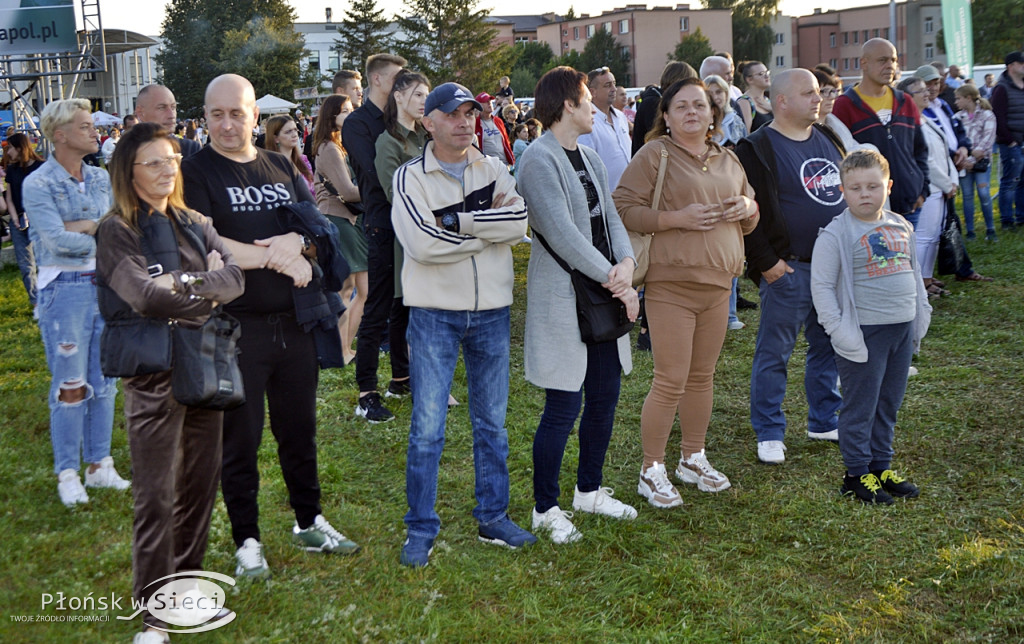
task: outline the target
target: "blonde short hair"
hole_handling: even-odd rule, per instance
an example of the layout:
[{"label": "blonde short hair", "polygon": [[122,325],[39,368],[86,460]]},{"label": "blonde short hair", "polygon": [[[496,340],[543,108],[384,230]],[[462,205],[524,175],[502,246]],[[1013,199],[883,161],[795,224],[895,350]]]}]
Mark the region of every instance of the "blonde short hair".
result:
[{"label": "blonde short hair", "polygon": [[40,127],[44,136],[52,142],[57,129],[73,122],[76,113],[81,110],[91,112],[91,105],[87,99],[78,98],[53,101],[45,107],[40,117]]}]

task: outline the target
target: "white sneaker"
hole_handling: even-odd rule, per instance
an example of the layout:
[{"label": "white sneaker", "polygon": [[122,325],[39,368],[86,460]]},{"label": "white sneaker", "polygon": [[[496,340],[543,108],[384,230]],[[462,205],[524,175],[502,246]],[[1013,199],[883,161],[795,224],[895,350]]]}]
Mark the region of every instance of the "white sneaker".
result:
[{"label": "white sneaker", "polygon": [[757,443],[758,459],[762,462],[769,464],[782,464],[785,460],[785,452],[787,448],[781,440],[770,440],[768,441],[761,441]]},{"label": "white sneaker", "polygon": [[176,618],[174,622],[183,625],[197,625],[229,618],[233,612],[222,606],[217,606],[214,598],[210,598],[198,588],[193,588],[175,599],[177,605],[170,609],[170,613]]},{"label": "white sneaker", "polygon": [[728,322],[728,330],[739,330],[743,329],[747,325],[738,319]]},{"label": "white sneaker", "polygon": [[544,530],[549,532],[553,542],[557,544],[573,543],[583,536],[570,521],[574,513],[562,511],[556,504],[544,513],[538,513],[535,506],[532,515],[532,531]]},{"label": "white sneaker", "polygon": [[813,432],[809,430],[807,432],[807,438],[814,440],[821,440],[834,442],[838,442],[838,430],[836,429],[826,432]]},{"label": "white sneaker", "polygon": [[268,578],[271,574],[267,561],[263,555],[262,550],[262,545],[256,539],[250,538],[246,538],[241,547],[237,550],[235,555],[237,564],[235,572],[236,576],[255,578]]},{"label": "white sneaker", "polygon": [[170,644],[170,639],[166,633],[158,631],[151,630],[135,634],[133,638],[133,644]]},{"label": "white sneaker", "polygon": [[675,474],[683,483],[696,484],[700,491],[709,492],[717,492],[725,490],[731,487],[731,483],[727,477],[718,471],[710,464],[705,455],[703,448],[701,451],[693,454],[687,459],[681,458]]},{"label": "white sneaker", "polygon": [[89,472],[87,467],[85,478],[85,486],[92,488],[111,488],[117,490],[127,490],[130,486],[130,482],[122,479],[115,469],[112,457],[106,456],[100,462],[100,467],[93,472]]},{"label": "white sneaker", "polygon": [[683,502],[678,492],[668,479],[667,473],[663,464],[656,462],[646,469],[642,468],[638,485],[638,493],[648,499],[651,505],[661,508],[670,508],[680,506]]},{"label": "white sneaker", "polygon": [[909,368],[908,373],[908,377],[912,377],[918,375],[919,371],[915,366],[911,365]]},{"label": "white sneaker", "polygon": [[637,517],[637,511],[633,507],[613,498],[614,490],[609,487],[599,487],[599,489],[588,493],[582,493],[575,487],[573,503],[573,509],[579,511],[622,519],[633,519]]},{"label": "white sneaker", "polygon": [[90,500],[85,489],[82,485],[78,472],[70,468],[62,471],[58,476],[58,492],[62,503],[66,506],[71,507],[79,503],[86,503]]}]

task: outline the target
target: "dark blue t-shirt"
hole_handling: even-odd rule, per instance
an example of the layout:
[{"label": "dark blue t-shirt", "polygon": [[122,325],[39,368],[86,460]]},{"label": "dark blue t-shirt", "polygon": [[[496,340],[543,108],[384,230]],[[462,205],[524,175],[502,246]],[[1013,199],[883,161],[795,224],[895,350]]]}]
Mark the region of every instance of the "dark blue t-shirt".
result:
[{"label": "dark blue t-shirt", "polygon": [[827,137],[816,129],[812,129],[811,135],[806,141],[793,141],[769,126],[768,130],[776,159],[779,200],[783,216],[789,233],[791,254],[804,258],[810,258],[819,229],[825,226],[837,215],[844,211],[846,207],[840,187],[839,165],[842,159],[838,149]]}]

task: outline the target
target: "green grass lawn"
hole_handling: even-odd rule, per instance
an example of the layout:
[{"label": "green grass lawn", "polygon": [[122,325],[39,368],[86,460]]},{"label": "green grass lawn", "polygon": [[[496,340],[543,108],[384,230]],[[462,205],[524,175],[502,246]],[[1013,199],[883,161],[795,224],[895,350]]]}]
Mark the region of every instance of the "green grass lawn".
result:
[{"label": "green grass lawn", "polygon": [[[936,302],[932,328],[915,363],[921,374],[911,380],[896,435],[896,467],[922,487],[921,498],[886,508],[866,507],[837,495],[843,468],[837,447],[804,438],[806,407],[802,391],[802,346],[793,357],[786,408],[791,427],[785,466],[759,465],[748,415],[748,387],[758,312],[740,312],[748,328],[728,334],[720,363],[707,455],[732,481],[733,489],[713,495],[682,486],[683,508],[656,510],[634,492],[641,460],[639,414],[653,371],[650,354],[634,354],[635,371],[624,378],[615,431],[604,472],[605,483],[640,512],[631,524],[577,514],[582,541],[558,547],[543,539],[534,547],[513,553],[476,540],[470,429],[464,403],[451,413],[437,505],[444,524],[429,568],[409,571],[397,564],[404,535],[404,466],[410,402],[397,403],[395,421],[374,427],[353,418],[356,390],[352,370],[323,372],[319,391],[321,484],[326,517],[363,547],[352,557],[309,555],[290,545],[291,514],[270,431],[261,452],[263,541],[275,577],[268,583],[242,583],[230,590],[228,604],[239,616],[232,624],[207,634],[174,636],[178,642],[648,641],[1024,642],[1024,473],[1022,365],[1024,235],[1005,234],[997,245],[974,241],[968,246],[977,269],[996,278],[992,284],[947,284],[953,295]],[[58,502],[48,430],[47,375],[40,339],[14,268],[0,272],[0,586],[0,642],[127,642],[138,625],[113,619],[129,611],[64,611],[72,615],[109,616],[107,623],[15,623],[14,615],[62,615],[40,607],[42,595],[129,597],[131,590],[131,494],[94,491],[89,506],[68,510]],[[518,278],[513,318],[512,383],[508,417],[513,518],[528,527],[531,504],[531,444],[544,396],[521,377],[527,246],[516,248]],[[234,547],[223,505],[217,501],[205,569],[232,575]],[[562,507],[570,506],[578,445],[570,439],[562,479]],[[123,475],[129,474],[129,455],[120,411],[115,423],[113,453]],[[460,370],[453,393],[466,403],[465,377]],[[755,297],[748,281],[743,294]]]}]

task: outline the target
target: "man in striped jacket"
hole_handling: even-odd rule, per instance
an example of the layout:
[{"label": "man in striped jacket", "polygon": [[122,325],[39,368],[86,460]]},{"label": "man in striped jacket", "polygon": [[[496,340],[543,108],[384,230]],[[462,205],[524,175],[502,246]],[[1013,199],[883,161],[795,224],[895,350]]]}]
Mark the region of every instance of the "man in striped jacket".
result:
[{"label": "man in striped jacket", "polygon": [[441,525],[434,508],[450,388],[461,345],[469,388],[469,414],[473,425],[477,507],[473,511],[482,541],[515,548],[536,542],[535,537],[515,524],[507,515],[509,499],[508,444],[505,422],[509,382],[510,309],[514,276],[511,248],[527,232],[526,206],[502,160],[486,156],[473,145],[479,104],[464,86],[447,82],[434,89],[425,101],[423,124],[433,138],[421,155],[399,168],[394,177],[392,224],[405,253],[401,276],[404,302],[410,311],[407,335],[413,404],[407,459],[406,488],[409,510],[405,517],[407,535],[400,561],[406,566],[426,566]]}]

